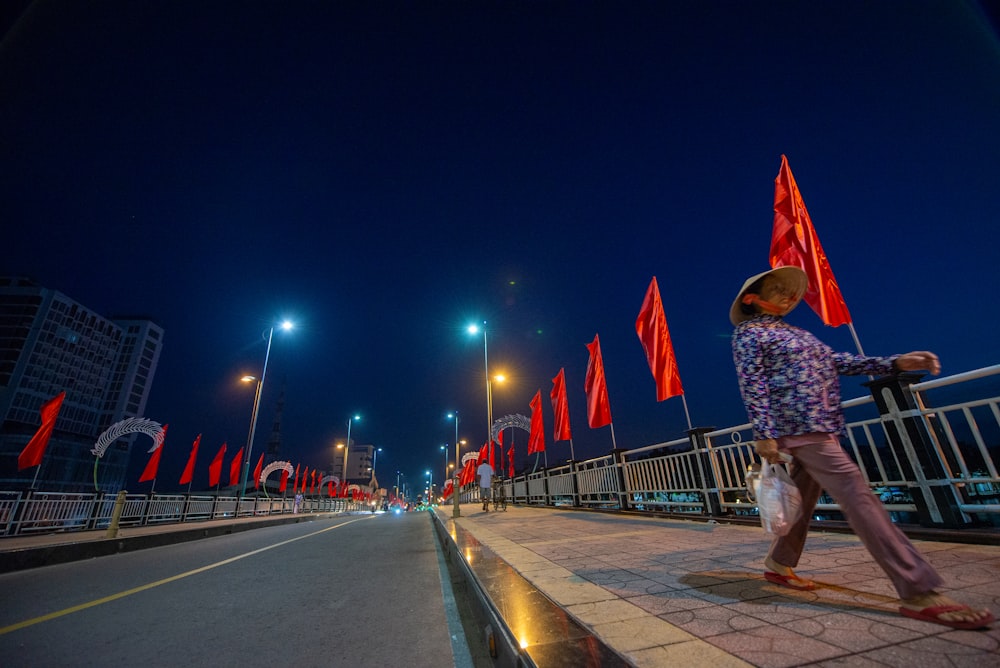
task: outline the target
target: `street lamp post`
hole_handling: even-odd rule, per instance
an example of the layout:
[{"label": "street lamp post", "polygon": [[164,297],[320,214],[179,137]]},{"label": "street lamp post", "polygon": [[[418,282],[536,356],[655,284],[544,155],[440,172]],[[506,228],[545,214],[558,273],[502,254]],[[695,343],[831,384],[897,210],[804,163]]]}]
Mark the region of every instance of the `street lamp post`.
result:
[{"label": "street lamp post", "polygon": [[429,506],[433,506],[432,500],[433,488],[433,478],[431,470],[427,470],[426,473],[428,477],[427,494],[427,502]]},{"label": "street lamp post", "polygon": [[[487,439],[488,449],[492,450],[492,391],[488,363],[488,349],[486,324],[484,320],[482,329],[484,345],[484,367],[486,378],[487,402]],[[477,334],[479,331],[479,326],[475,324],[470,324],[466,330],[471,334]]]},{"label": "street lamp post", "polygon": [[[274,330],[274,326],[271,326],[268,331],[266,351],[261,376],[258,381],[252,410],[251,425],[246,450],[246,454],[239,498],[242,498],[245,494],[253,445],[259,410],[259,406],[263,384],[265,379]],[[280,326],[283,330],[287,331],[293,328],[293,324],[287,320],[282,322]],[[243,378],[252,379],[252,376],[246,376]]]},{"label": "street lamp post", "polygon": [[348,457],[350,445],[350,437],[352,422],[356,420],[361,420],[360,415],[352,415],[347,422],[347,438],[344,449],[344,456],[342,473],[343,479],[342,484],[346,490],[347,480]]},{"label": "street lamp post", "polygon": [[460,444],[458,436],[459,415],[457,411],[448,414],[448,418],[454,418],[455,424],[455,467],[453,481],[453,518],[457,518],[461,517],[460,508],[459,489],[460,463]]}]

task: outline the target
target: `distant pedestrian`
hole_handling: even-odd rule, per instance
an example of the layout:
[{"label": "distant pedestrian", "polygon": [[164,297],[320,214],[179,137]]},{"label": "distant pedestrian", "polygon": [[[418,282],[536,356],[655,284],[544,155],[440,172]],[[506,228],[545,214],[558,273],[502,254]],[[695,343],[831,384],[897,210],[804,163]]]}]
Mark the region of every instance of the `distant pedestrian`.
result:
[{"label": "distant pedestrian", "polygon": [[815,590],[816,584],[793,573],[802,553],[812,514],[821,491],[825,489],[839,505],[850,526],[892,582],[900,598],[899,612],[905,616],[960,629],[984,628],[995,619],[988,610],[975,610],[934,591],[944,581],[895,524],[839,441],[844,426],[838,375],[873,375],[925,369],[936,375],[940,372],[940,361],[932,352],[920,351],[885,357],[871,357],[833,351],[810,333],[784,322],[783,317],[798,305],[808,286],[808,277],[799,267],[784,266],[748,278],[730,308],[730,318],[735,328],[732,344],[740,391],[752,425],[756,452],[770,463],[780,463],[780,453],[791,454],[790,475],[802,494],[802,516],[787,535],[775,539],[764,562],[766,580],[794,589]]},{"label": "distant pedestrian", "polygon": [[488,512],[488,506],[491,499],[491,490],[492,478],[494,474],[494,469],[488,462],[484,460],[477,469],[477,475],[479,479],[480,494],[483,505],[483,510]]},{"label": "distant pedestrian", "polygon": [[303,499],[303,495],[300,493],[296,493],[293,504],[293,514],[299,513],[302,505]]}]

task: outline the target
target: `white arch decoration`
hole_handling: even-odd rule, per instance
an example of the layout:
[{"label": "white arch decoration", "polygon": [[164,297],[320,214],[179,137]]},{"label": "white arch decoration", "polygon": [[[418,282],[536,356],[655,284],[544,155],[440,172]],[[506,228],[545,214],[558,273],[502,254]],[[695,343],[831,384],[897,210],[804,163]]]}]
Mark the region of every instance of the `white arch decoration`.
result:
[{"label": "white arch decoration", "polygon": [[294,473],[294,469],[290,462],[284,461],[275,461],[263,468],[258,481],[263,484],[270,474],[278,470],[282,470],[287,471],[290,476]]},{"label": "white arch decoration", "polygon": [[530,419],[522,414],[513,414],[504,416],[495,420],[491,428],[491,438],[496,441],[501,431],[506,428],[510,428],[514,427],[519,428],[530,434]]},{"label": "white arch decoration", "polygon": [[143,433],[148,435],[153,439],[154,445],[148,452],[152,453],[163,444],[164,432],[162,425],[157,422],[144,418],[133,417],[121,421],[111,426],[100,435],[91,451],[96,457],[101,458],[109,446],[115,441],[125,435],[132,433]]}]

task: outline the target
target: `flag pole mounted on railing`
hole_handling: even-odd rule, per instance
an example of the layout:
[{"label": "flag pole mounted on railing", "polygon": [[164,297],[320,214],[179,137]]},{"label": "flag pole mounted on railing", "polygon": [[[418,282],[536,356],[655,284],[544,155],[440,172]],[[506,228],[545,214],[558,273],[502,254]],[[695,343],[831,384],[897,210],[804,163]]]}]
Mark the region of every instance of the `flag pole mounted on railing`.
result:
[{"label": "flag pole mounted on railing", "polygon": [[613,448],[617,450],[617,446],[612,422],[599,337],[596,333],[593,342],[585,345],[590,353],[585,380],[585,391],[587,395],[588,415],[588,422],[591,429],[610,425]]},{"label": "flag pole mounted on railing", "polygon": [[796,266],[804,270],[810,281],[803,299],[820,317],[826,325],[833,327],[847,324],[859,354],[864,355],[860,341],[855,330],[847,307],[789,166],[786,156],[782,154],[779,172],[775,179],[773,228],[769,259],[772,268],[783,266]]},{"label": "flag pole mounted on railing", "polygon": [[636,332],[646,354],[648,363],[656,384],[657,394],[657,401],[663,401],[674,396],[681,396],[689,431],[693,428],[679,374],[659,291],[655,275],[649,285],[635,324]]}]

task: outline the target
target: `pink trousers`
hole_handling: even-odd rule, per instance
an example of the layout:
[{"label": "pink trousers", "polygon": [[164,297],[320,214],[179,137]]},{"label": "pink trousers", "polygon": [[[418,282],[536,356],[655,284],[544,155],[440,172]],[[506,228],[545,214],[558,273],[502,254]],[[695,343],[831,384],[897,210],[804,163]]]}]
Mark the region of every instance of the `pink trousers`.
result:
[{"label": "pink trousers", "polygon": [[804,436],[783,437],[778,439],[778,448],[793,455],[794,460],[790,466],[790,475],[802,494],[802,516],[787,535],[776,539],[770,549],[770,556],[776,563],[795,568],[803,551],[813,510],[823,488],[838,503],[851,528],[892,582],[900,598],[909,598],[929,592],[944,582],[940,576],[891,520],[883,505],[870,489],[859,469],[843,449],[835,435],[818,433]]}]

